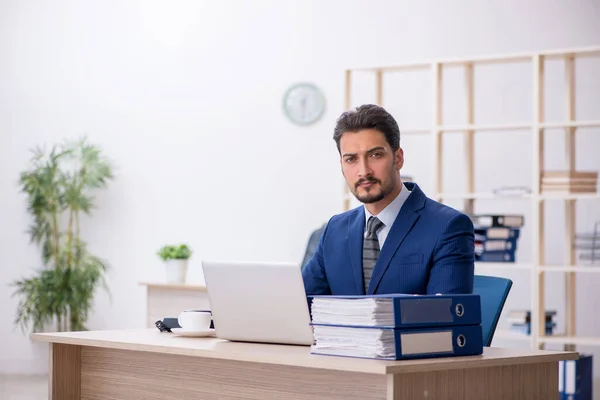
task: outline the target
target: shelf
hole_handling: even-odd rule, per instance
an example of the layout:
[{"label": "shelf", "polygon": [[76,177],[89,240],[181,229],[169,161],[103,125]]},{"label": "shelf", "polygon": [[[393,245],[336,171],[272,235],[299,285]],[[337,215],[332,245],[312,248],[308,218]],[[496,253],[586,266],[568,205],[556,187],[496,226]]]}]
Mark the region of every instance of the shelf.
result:
[{"label": "shelf", "polygon": [[600,47],[596,46],[589,46],[585,47],[582,47],[570,49],[561,49],[546,51],[538,53],[548,59],[557,58],[562,58],[566,56],[584,57],[585,56],[600,56]]},{"label": "shelf", "polygon": [[562,265],[552,266],[544,265],[546,266],[540,266],[539,270],[545,272],[567,272],[590,273],[600,273],[600,265],[580,266],[581,265],[575,266],[566,266]]},{"label": "shelf", "polygon": [[[521,123],[501,124],[475,124],[453,125],[440,125],[435,127],[435,130],[441,133],[451,133],[471,131],[479,132],[510,131],[523,130],[528,131],[534,128],[533,124],[526,122]],[[543,122],[538,126],[543,129],[556,129],[573,127],[577,128],[596,127],[600,127],[600,120],[588,120],[586,121]],[[400,130],[402,134],[424,134],[431,133],[432,128],[405,128]]]},{"label": "shelf", "polygon": [[532,264],[524,263],[502,262],[483,262],[475,261],[475,268],[503,269],[518,270],[532,270]]},{"label": "shelf", "polygon": [[445,133],[454,132],[477,131],[481,132],[486,131],[495,131],[518,130],[529,130],[533,128],[532,123],[520,123],[516,124],[481,124],[470,124],[450,126],[437,126],[436,129],[441,132],[447,132]]},{"label": "shelf", "polygon": [[581,200],[600,199],[600,193],[563,193],[559,192],[555,193],[546,193],[548,192],[539,194],[539,198],[543,200],[554,200],[558,199],[567,200]]},{"label": "shelf", "polygon": [[444,66],[461,66],[471,64],[489,64],[513,62],[531,62],[536,55],[539,55],[546,59],[550,59],[563,58],[567,56],[581,57],[600,56],[600,47],[584,47],[569,49],[562,49],[532,53],[519,53],[483,56],[463,58],[454,58],[436,59],[429,61],[383,66],[360,67],[348,69],[351,71],[368,71],[373,72],[377,71],[386,72],[431,69],[433,64],[438,63]]},{"label": "shelf", "polygon": [[483,192],[479,193],[440,193],[435,196],[435,198],[452,199],[492,199],[496,200],[507,199],[531,199],[532,197],[530,193],[522,194],[513,194],[515,195],[507,194],[501,195],[493,193],[488,193]]},{"label": "shelf", "polygon": [[[531,224],[527,229],[532,229],[531,257],[519,257],[518,262],[475,262],[475,273],[485,275],[520,275],[515,278],[529,289],[526,296],[515,300],[535,313],[544,311],[548,304],[546,298],[555,289],[543,278],[547,273],[564,279],[565,333],[539,337],[537,330],[529,334],[513,331],[510,326],[496,331],[494,341],[506,340],[536,347],[541,343],[550,343],[580,345],[600,345],[600,332],[591,332],[599,337],[577,337],[576,322],[591,316],[586,314],[581,317],[577,315],[577,289],[580,273],[586,279],[600,273],[600,266],[579,258],[549,258],[540,263],[550,246],[575,244],[576,222],[589,216],[579,214],[577,203],[592,199],[591,207],[600,203],[600,180],[596,192],[549,191],[550,186],[542,185],[549,148],[559,151],[564,155],[563,169],[576,169],[579,149],[576,139],[581,131],[600,134],[600,114],[577,120],[577,87],[581,82],[576,60],[586,57],[600,57],[600,46],[595,46],[509,54],[489,54],[473,57],[438,58],[397,65],[381,65],[361,69],[375,73],[374,85],[376,102],[384,107],[384,86],[389,82],[381,77],[389,71],[408,71],[430,79],[431,98],[427,110],[431,113],[430,120],[402,129],[400,133],[418,133],[431,139],[433,191],[428,197],[451,206],[462,205],[465,213],[476,213],[475,204],[497,201],[494,206],[520,203],[531,210]],[[531,110],[531,114],[511,121],[501,117],[493,121],[476,120],[475,111],[485,98],[476,98],[478,67],[518,66],[524,82],[532,82],[522,87],[531,94],[523,99]],[[495,132],[500,140],[509,136],[521,140],[525,148],[530,147],[531,168],[522,168],[518,175],[529,179],[523,182],[494,183],[485,188],[477,186],[478,138]],[[464,155],[460,158],[464,163],[463,186],[449,188],[445,152],[453,133],[462,139]],[[446,91],[448,80],[457,84],[455,88],[464,94],[464,111],[455,122],[446,121],[444,97],[450,95]],[[560,228],[562,236],[545,236],[546,222],[552,218],[546,212],[549,206],[561,206],[565,221]],[[547,94],[558,98],[558,94],[549,89],[550,84],[562,86],[564,115],[552,116],[547,103]],[[548,82],[543,69],[551,63],[564,65],[563,78]],[[348,109],[352,103],[352,69],[346,69],[346,102]],[[452,76],[445,73],[449,69],[462,70],[460,75]],[[349,207],[349,191],[345,189],[345,208]],[[555,142],[554,134],[565,135],[565,140]],[[490,151],[494,152],[494,140],[487,145]],[[592,72],[597,77],[597,70],[584,72],[586,76]]]},{"label": "shelf", "polygon": [[540,127],[546,129],[558,128],[579,127],[600,127],[600,120],[589,120],[587,121],[577,121],[555,122],[544,122],[540,124]]},{"label": "shelf", "polygon": [[[523,194],[500,194],[482,192],[478,193],[437,193],[434,198],[453,199],[461,199],[465,200],[472,199],[488,199],[492,200],[513,199],[523,200],[528,199],[533,199],[535,196],[529,193]],[[593,200],[600,199],[600,193],[566,193],[558,192],[556,193],[541,193],[538,197],[542,200]]]},{"label": "shelf", "polygon": [[558,344],[566,344],[585,345],[600,346],[600,337],[574,337],[563,335],[553,335],[551,336],[539,336],[538,339],[540,343],[551,344],[553,343]]},{"label": "shelf", "polygon": [[[534,128],[533,124],[526,122],[521,123],[503,124],[475,124],[453,125],[442,125],[435,127],[435,130],[442,133],[451,133],[471,131],[482,132],[526,130],[530,130]],[[600,120],[589,120],[587,121],[544,122],[538,126],[543,129],[554,129],[574,127],[584,128],[587,127],[600,127]],[[406,128],[400,128],[401,134],[428,134],[432,132],[432,128],[422,127],[408,127]]]}]

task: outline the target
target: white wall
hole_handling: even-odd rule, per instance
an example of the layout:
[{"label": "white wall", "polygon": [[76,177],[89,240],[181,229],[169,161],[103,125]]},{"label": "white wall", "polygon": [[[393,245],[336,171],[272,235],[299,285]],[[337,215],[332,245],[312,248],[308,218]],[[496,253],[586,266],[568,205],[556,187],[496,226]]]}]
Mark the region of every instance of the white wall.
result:
[{"label": "white wall", "polygon": [[[6,285],[38,267],[38,250],[29,244],[25,230],[29,222],[23,197],[18,193],[18,174],[27,164],[29,148],[86,134],[117,163],[117,180],[97,198],[98,210],[82,229],[93,250],[110,261],[112,301],[101,291],[88,327],[95,329],[139,327],[144,325],[144,292],[137,282],[162,278],[162,269],[154,251],[165,242],[188,242],[195,251],[191,272],[193,280],[201,279],[200,259],[255,259],[300,261],[309,232],[341,209],[342,184],[332,133],[335,119],[343,109],[344,69],[350,66],[389,64],[440,57],[469,56],[600,44],[599,5],[593,1],[403,1],[262,1],[246,2],[154,1],[52,2],[4,0],[0,5],[0,286],[0,312],[6,322],[0,326],[0,373],[45,371],[45,355],[11,324],[17,304]],[[504,143],[495,136],[478,136],[476,145],[485,152],[477,184],[486,187],[521,181],[530,156],[511,153],[522,134],[508,134]],[[328,109],[321,122],[309,128],[299,128],[289,123],[281,113],[281,95],[290,84],[307,79],[319,85],[327,95]],[[504,119],[531,115],[530,110],[513,105],[519,74],[515,72],[477,96],[497,90],[497,101],[481,115]],[[427,139],[403,137],[407,160],[406,171],[415,175],[425,190],[431,192],[429,156],[431,152]],[[412,83],[410,92],[402,86],[393,95],[404,107],[390,107],[403,125],[413,125],[421,107],[427,108],[430,88]],[[597,131],[582,133],[579,148],[585,168],[600,169],[600,164],[592,149],[600,150]],[[591,312],[597,278],[586,276],[579,280],[581,313]],[[528,300],[529,276],[515,274],[516,286],[510,305],[517,307]],[[447,184],[459,185],[461,152],[446,153],[450,173]],[[589,335],[600,336],[600,327],[588,313],[578,318],[578,327]],[[548,279],[554,289],[548,291],[550,305],[561,307],[562,279]],[[600,207],[587,204],[579,227],[585,230],[587,220],[600,219]],[[373,101],[366,86],[359,86],[355,103]],[[502,211],[528,212],[527,207],[506,204]],[[548,235],[556,249],[563,237],[559,231]],[[520,256],[527,259],[531,245],[525,241]],[[552,161],[563,155],[559,149],[550,155]],[[463,99],[446,99],[452,108]],[[486,203],[478,209],[498,210]],[[600,119],[596,108],[587,111]]]}]

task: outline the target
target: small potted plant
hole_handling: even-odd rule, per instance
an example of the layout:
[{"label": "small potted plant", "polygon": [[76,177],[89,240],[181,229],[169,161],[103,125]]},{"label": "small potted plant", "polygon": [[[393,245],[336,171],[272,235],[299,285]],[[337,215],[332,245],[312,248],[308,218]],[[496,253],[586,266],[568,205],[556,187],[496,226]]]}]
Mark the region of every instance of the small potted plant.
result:
[{"label": "small potted plant", "polygon": [[188,246],[184,244],[178,245],[165,245],[157,252],[158,256],[166,263],[166,275],[168,283],[185,283],[188,266],[188,261],[191,256],[191,251]]}]

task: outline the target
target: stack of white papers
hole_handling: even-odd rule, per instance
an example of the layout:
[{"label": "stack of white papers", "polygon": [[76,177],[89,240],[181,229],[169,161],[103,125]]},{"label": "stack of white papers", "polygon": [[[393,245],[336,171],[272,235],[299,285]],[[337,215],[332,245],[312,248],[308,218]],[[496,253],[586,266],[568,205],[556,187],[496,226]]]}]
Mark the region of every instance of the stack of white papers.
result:
[{"label": "stack of white papers", "polygon": [[312,347],[312,352],[321,354],[370,358],[385,358],[394,357],[396,353],[395,348],[394,333],[394,329],[343,327],[316,325],[314,328],[314,334],[315,342]]},{"label": "stack of white papers", "polygon": [[362,326],[394,326],[394,313],[392,299],[388,297],[376,298],[338,298],[316,297],[312,301],[311,311],[313,324],[341,325]]}]

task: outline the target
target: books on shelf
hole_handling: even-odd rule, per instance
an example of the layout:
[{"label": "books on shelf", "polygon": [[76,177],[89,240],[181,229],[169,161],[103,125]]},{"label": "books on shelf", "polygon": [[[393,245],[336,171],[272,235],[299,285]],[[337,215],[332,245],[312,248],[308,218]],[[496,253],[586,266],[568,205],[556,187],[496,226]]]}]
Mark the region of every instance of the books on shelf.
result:
[{"label": "books on shelf", "polygon": [[541,192],[583,193],[597,193],[598,171],[544,171],[541,175]]},{"label": "books on shelf", "polygon": [[524,224],[524,215],[509,215],[487,214],[469,214],[469,216],[475,226],[478,226],[483,228],[499,227],[516,228],[521,228]]},{"label": "books on shelf", "polygon": [[515,250],[510,250],[506,251],[484,251],[479,254],[476,251],[475,258],[475,262],[487,262],[498,263],[500,262],[515,263],[516,259]]},{"label": "books on shelf", "polygon": [[600,221],[595,221],[593,232],[576,234],[574,247],[579,253],[579,260],[589,261],[592,265],[596,262],[600,262]]},{"label": "books on shelf", "polygon": [[311,353],[325,355],[394,360],[417,358],[461,356],[483,354],[483,338],[481,326],[481,308],[479,295],[415,295],[391,294],[387,295],[346,296],[309,296],[311,315],[311,322],[314,332],[314,343],[311,348]]},{"label": "books on shelf", "polygon": [[518,215],[480,214],[471,214],[469,216],[473,222],[474,228],[475,252],[475,261],[480,262],[515,262],[517,246],[521,228],[524,224],[524,215]]},{"label": "books on shelf", "polygon": [[475,240],[508,239],[518,239],[520,235],[520,228],[500,227],[485,227],[474,225]]},{"label": "books on shelf", "polygon": [[[512,310],[508,312],[507,319],[509,323],[509,331],[526,335],[531,335],[531,312],[528,310]],[[545,335],[551,335],[555,332],[556,324],[554,318],[556,315],[556,310],[550,310],[545,312]]]}]

